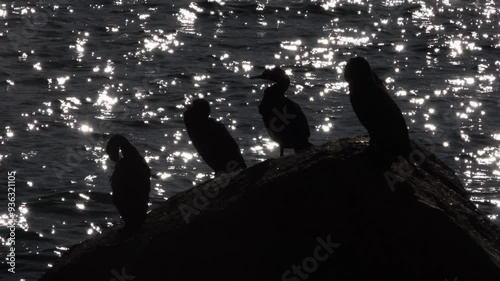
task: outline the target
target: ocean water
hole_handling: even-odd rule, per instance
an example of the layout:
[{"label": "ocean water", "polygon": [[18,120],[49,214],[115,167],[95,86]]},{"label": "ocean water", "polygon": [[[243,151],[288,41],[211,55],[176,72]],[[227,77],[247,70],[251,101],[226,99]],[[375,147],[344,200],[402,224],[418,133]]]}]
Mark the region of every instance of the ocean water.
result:
[{"label": "ocean water", "polygon": [[[500,5],[491,0],[475,1],[452,0],[426,1],[409,0],[255,1],[101,1],[49,0],[29,1],[0,1],[0,165],[2,187],[0,197],[1,255],[3,280],[37,280],[70,245],[91,237],[119,222],[119,216],[111,201],[109,180],[113,166],[105,154],[104,147],[110,134],[119,133],[125,135],[147,159],[153,171],[151,200],[153,208],[173,195],[213,176],[191,145],[183,124],[182,113],[193,98],[203,97],[211,102],[212,116],[225,123],[239,144],[249,166],[279,155],[279,148],[269,138],[257,109],[266,83],[247,78],[275,65],[283,67],[290,75],[292,83],[287,95],[302,106],[311,127],[311,143],[318,144],[344,137],[366,134],[352,110],[342,72],[347,60],[356,55],[367,57],[374,69],[385,82],[404,113],[412,138],[422,140],[442,159],[454,169],[479,207],[491,220],[500,225],[500,106],[498,77],[500,69]],[[10,274],[6,263],[9,216],[7,208],[7,174],[16,170],[16,274]]]}]

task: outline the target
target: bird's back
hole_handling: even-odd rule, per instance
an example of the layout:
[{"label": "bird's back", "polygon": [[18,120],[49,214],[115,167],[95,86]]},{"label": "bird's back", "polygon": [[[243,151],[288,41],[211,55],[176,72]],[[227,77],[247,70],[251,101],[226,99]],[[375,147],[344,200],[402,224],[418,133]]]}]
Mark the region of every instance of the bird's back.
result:
[{"label": "bird's back", "polygon": [[142,225],[146,215],[149,199],[151,170],[142,156],[122,157],[117,163],[111,179],[111,185],[113,193],[113,202],[117,208],[126,224],[132,226]]},{"label": "bird's back", "polygon": [[246,168],[245,162],[242,156],[238,145],[223,124],[211,118],[208,118],[204,120],[185,120],[187,131],[192,142],[202,159],[216,172],[230,172],[239,168]]},{"label": "bird's back", "polygon": [[407,125],[400,109],[388,92],[383,84],[374,78],[373,80],[353,85],[350,90],[350,98],[353,109],[360,121],[367,130],[372,141],[384,150],[401,152],[403,154],[409,153],[409,139]]},{"label": "bird's back", "polygon": [[266,92],[262,101],[259,107],[259,112],[262,116],[265,126],[273,140],[277,142],[285,148],[295,148],[309,143],[310,131],[307,120],[300,106],[289,98],[285,96],[276,96]]}]

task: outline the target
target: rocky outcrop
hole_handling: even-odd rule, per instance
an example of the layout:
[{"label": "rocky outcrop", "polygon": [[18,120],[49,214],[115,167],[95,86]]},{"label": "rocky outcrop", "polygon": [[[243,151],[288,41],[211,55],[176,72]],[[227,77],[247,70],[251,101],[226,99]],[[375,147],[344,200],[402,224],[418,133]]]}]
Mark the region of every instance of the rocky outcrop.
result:
[{"label": "rocky outcrop", "polygon": [[464,189],[452,170],[425,149],[414,145],[414,149],[426,156],[416,168],[401,158],[388,167],[378,154],[369,150],[366,138],[361,137],[330,142],[299,154],[266,161],[238,173],[224,175],[171,198],[162,207],[152,210],[147,219],[144,233],[131,236],[119,231],[121,226],[114,227],[95,237],[72,247],[40,280],[44,281],[91,280],[233,280],[437,280],[456,280],[461,281],[500,280],[500,231],[468,199]]}]

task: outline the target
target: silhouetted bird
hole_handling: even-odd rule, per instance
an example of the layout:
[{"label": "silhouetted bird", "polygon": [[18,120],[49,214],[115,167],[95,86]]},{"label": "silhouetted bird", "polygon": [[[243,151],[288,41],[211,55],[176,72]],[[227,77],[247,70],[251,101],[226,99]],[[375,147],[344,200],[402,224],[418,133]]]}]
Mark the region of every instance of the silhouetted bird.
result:
[{"label": "silhouetted bird", "polygon": [[[145,220],[148,207],[151,171],[147,163],[134,146],[124,137],[120,135],[114,135],[109,140],[106,147],[106,152],[112,161],[116,162],[115,168],[111,179],[112,195],[113,203],[117,208],[125,224],[125,229],[135,231],[141,229]],[[121,159],[119,153],[120,149],[122,155]]]},{"label": "silhouetted bird", "polygon": [[251,79],[260,78],[272,81],[276,83],[266,89],[262,100],[259,106],[259,113],[262,115],[265,126],[271,138],[280,145],[280,156],[283,156],[285,148],[292,148],[297,152],[313,145],[308,140],[310,133],[308,122],[300,106],[284,95],[289,86],[290,82],[288,75],[279,66],[273,69],[266,69],[261,75],[250,77]]},{"label": "silhouetted bird", "polygon": [[243,169],[247,168],[239,147],[226,128],[223,124],[209,117],[210,113],[210,107],[208,102],[203,99],[195,99],[184,113],[184,122],[189,136],[194,146],[203,160],[216,172],[231,172],[239,169]]},{"label": "silhouetted bird", "polygon": [[397,105],[392,99],[386,89],[382,81],[372,70],[367,60],[361,57],[350,58],[344,70],[344,78],[349,83],[350,100],[355,113],[362,124],[367,130],[370,136],[370,144],[384,152],[391,157],[397,157],[399,154],[408,159],[411,148],[409,138],[407,125],[401,111]]}]

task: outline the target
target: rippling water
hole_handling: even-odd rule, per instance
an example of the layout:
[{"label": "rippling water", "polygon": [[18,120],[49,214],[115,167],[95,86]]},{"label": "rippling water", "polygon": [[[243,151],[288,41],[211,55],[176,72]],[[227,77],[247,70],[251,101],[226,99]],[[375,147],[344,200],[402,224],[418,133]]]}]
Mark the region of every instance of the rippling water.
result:
[{"label": "rippling water", "polygon": [[[186,106],[193,98],[204,97],[212,103],[212,115],[228,126],[242,149],[248,165],[279,156],[279,149],[269,138],[257,110],[265,84],[247,78],[274,65],[280,65],[291,75],[292,85],[287,94],[302,106],[312,128],[311,142],[318,144],[343,137],[365,134],[350,106],[346,84],[342,77],[342,70],[348,58],[356,54],[367,57],[376,71],[384,79],[404,113],[413,138],[424,139],[436,153],[456,171],[481,209],[499,225],[500,203],[500,100],[498,96],[498,74],[500,70],[500,5],[491,0],[477,1],[450,0],[432,1],[391,0],[371,2],[359,0],[305,1],[211,1],[204,2],[172,1],[103,1],[99,4],[85,4],[75,0],[41,0],[37,1],[0,1],[0,164],[3,182],[7,182],[7,171],[15,170],[18,229],[16,233],[16,280],[35,280],[71,245],[93,236],[119,221],[119,216],[111,202],[109,179],[113,168],[103,149],[110,133],[125,134],[147,159],[156,177],[152,182],[152,208],[170,196],[209,178],[212,174],[190,144],[181,116]],[[6,187],[0,197],[0,224],[4,230],[8,222]],[[1,231],[2,257],[7,250],[7,231]],[[0,274],[13,278],[6,270]]]}]

